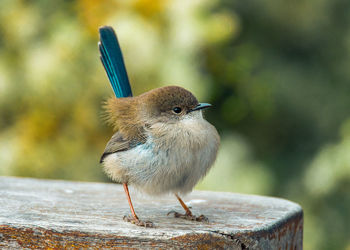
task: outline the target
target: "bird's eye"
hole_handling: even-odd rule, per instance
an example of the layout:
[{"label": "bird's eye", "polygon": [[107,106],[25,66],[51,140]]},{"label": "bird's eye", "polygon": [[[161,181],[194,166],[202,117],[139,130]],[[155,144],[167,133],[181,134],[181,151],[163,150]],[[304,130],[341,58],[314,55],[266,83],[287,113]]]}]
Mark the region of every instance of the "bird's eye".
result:
[{"label": "bird's eye", "polygon": [[178,114],[181,113],[182,109],[179,107],[175,107],[174,109],[173,107],[173,112]]}]

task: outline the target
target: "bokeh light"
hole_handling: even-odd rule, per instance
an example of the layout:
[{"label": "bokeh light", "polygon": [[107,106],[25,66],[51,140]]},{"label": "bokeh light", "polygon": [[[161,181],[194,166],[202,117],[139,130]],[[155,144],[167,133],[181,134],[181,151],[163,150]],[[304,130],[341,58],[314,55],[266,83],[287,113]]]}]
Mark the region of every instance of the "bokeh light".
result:
[{"label": "bokeh light", "polygon": [[193,92],[200,101],[212,103],[214,107],[205,113],[207,119],[218,128],[222,138],[222,144],[215,166],[198,185],[196,189],[237,192],[277,196],[301,203],[305,213],[304,249],[350,249],[350,112],[350,52],[350,2],[341,0],[278,1],[256,0],[249,1],[171,0],[107,0],[45,1],[1,0],[0,8],[0,175],[20,176],[87,181],[109,181],[98,162],[105,145],[113,132],[102,120],[102,103],[113,94],[100,61],[97,46],[99,26],[110,25],[116,29],[134,93],[138,94],[156,87],[175,84],[186,88]]}]

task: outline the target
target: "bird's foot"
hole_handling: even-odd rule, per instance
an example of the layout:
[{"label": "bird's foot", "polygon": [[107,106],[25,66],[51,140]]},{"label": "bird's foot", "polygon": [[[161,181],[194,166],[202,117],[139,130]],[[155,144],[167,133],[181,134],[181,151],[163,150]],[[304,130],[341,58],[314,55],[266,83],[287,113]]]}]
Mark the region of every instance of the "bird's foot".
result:
[{"label": "bird's foot", "polygon": [[175,218],[180,218],[193,221],[204,222],[209,223],[209,219],[205,216],[204,215],[196,216],[191,213],[190,214],[188,213],[182,214],[175,211],[171,211],[166,215],[168,216],[173,213]]},{"label": "bird's foot", "polygon": [[145,227],[153,228],[154,226],[154,224],[150,221],[142,221],[139,219],[129,216],[124,216],[123,219],[124,221],[129,222],[138,226]]}]

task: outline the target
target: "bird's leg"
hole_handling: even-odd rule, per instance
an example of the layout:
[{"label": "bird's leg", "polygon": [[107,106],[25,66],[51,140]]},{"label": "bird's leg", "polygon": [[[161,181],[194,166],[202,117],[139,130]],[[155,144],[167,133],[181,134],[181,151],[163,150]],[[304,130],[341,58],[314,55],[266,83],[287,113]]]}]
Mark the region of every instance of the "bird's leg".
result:
[{"label": "bird's leg", "polygon": [[197,217],[194,215],[193,215],[191,211],[187,206],[182,200],[179,196],[179,195],[175,193],[175,195],[180,203],[181,205],[184,209],[186,213],[185,214],[181,214],[175,211],[172,211],[168,213],[168,215],[173,213],[175,218],[181,218],[189,220],[198,221],[202,221],[209,222],[208,218],[203,215],[201,215]]},{"label": "bird's leg", "polygon": [[127,198],[130,208],[132,215],[132,217],[128,216],[124,216],[124,221],[130,222],[133,224],[140,226],[148,227],[152,227],[154,226],[152,222],[148,221],[142,222],[144,221],[139,220],[139,219],[134,210],[130,196],[127,183],[123,183],[124,190],[126,194]]},{"label": "bird's leg", "polygon": [[184,215],[189,216],[193,216],[191,211],[190,210],[178,195],[179,194],[175,194],[175,195],[180,203],[182,207],[183,207],[186,212],[186,214]]}]

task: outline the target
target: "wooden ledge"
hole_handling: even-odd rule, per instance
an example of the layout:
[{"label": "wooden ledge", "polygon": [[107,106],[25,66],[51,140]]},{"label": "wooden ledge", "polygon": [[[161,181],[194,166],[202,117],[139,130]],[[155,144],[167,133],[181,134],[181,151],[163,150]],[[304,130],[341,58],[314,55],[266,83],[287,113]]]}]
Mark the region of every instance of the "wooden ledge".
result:
[{"label": "wooden ledge", "polygon": [[0,248],[35,248],[40,247],[61,248],[65,247],[76,248],[110,248],[114,247],[135,248],[195,248],[206,249],[210,248],[249,249],[302,249],[303,225],[303,212],[300,206],[292,202],[276,198],[228,193],[200,191],[195,191],[183,199],[192,209],[193,213],[197,215],[204,214],[210,219],[209,224],[178,219],[166,215],[170,210],[182,211],[181,207],[174,196],[152,198],[136,194],[131,189],[131,194],[136,212],[141,219],[153,221],[157,228],[142,228],[123,221],[123,216],[129,214],[129,208],[121,185],[113,184],[77,182],[8,177],[0,177]]}]

